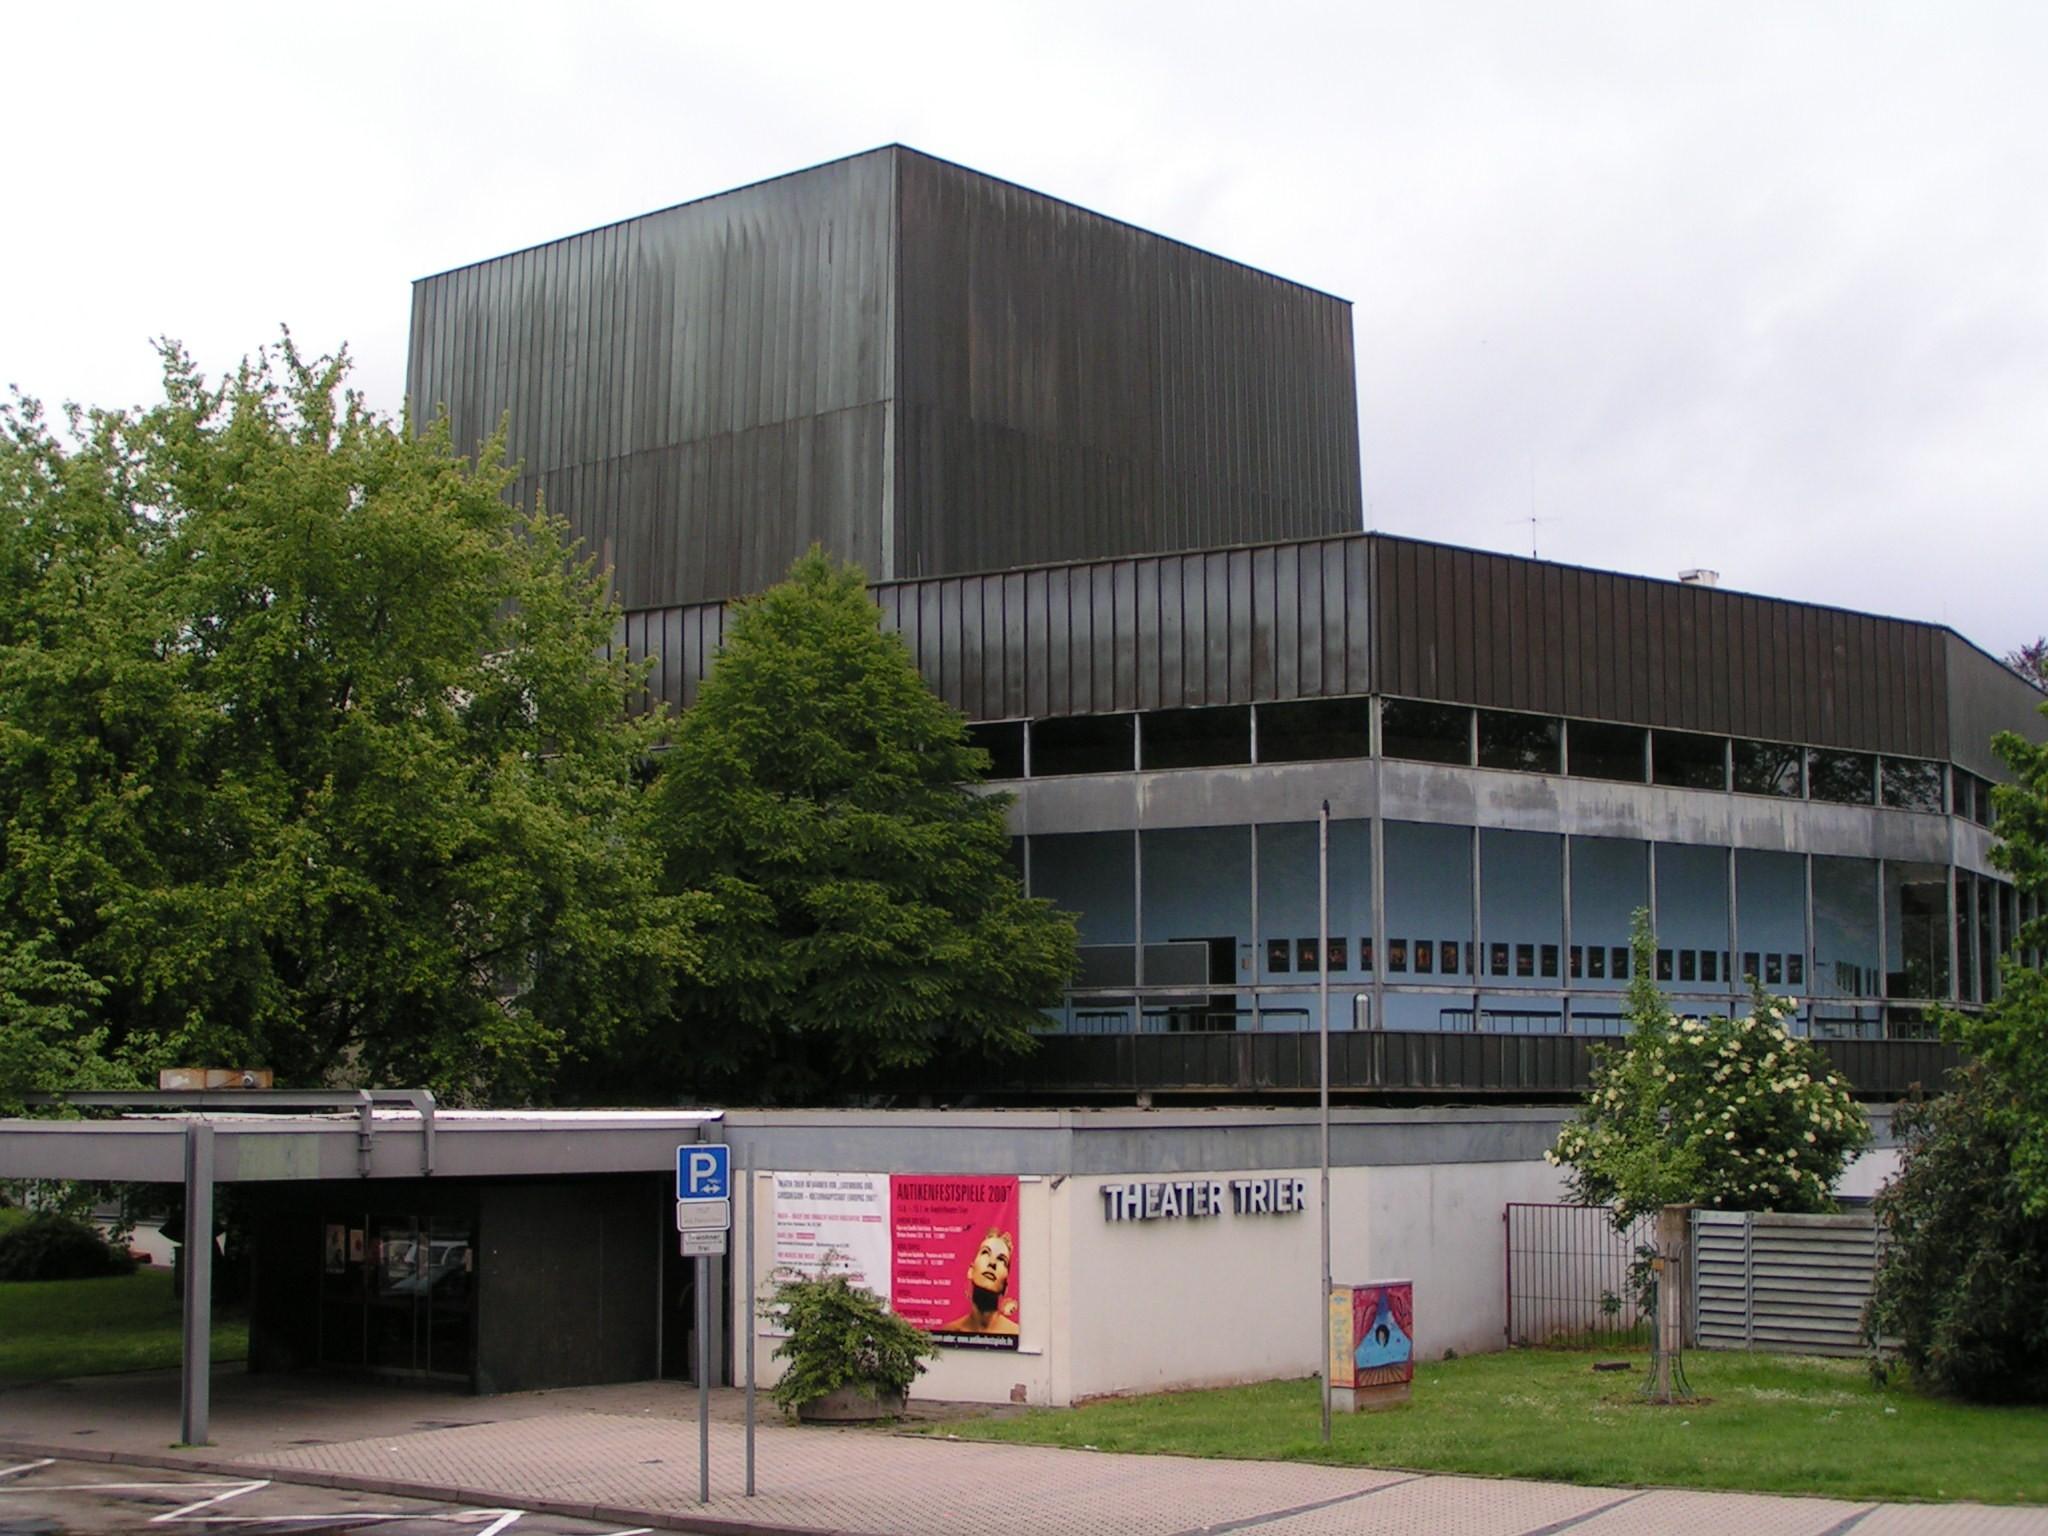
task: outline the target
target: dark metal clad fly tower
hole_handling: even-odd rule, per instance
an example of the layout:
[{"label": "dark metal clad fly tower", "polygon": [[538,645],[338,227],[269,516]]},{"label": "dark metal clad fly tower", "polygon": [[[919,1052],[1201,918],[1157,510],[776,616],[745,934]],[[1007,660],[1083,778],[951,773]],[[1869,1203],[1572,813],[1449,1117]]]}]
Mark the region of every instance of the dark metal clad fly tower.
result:
[{"label": "dark metal clad fly tower", "polygon": [[539,490],[616,577],[619,601],[634,610],[719,599],[765,588],[814,540],[884,580],[1354,531],[1361,519],[1354,364],[1348,303],[950,163],[892,146],[421,280],[415,287],[409,394],[419,415],[446,406],[457,446],[469,450],[507,418],[509,455],[523,464],[522,499]]}]

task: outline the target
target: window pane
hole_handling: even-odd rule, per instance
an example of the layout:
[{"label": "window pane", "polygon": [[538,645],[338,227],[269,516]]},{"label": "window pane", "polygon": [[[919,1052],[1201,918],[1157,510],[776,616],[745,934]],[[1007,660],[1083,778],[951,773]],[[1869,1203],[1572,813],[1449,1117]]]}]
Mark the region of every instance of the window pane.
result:
[{"label": "window pane", "polygon": [[1578,837],[1571,843],[1572,948],[1580,953],[1579,973],[1572,984],[1597,988],[1622,988],[1628,981],[1628,945],[1632,913],[1649,906],[1647,843],[1630,840]]},{"label": "window pane", "polygon": [[1480,767],[1552,774],[1560,772],[1562,728],[1557,718],[1509,712],[1481,710],[1477,714],[1478,762]]},{"label": "window pane", "polygon": [[990,762],[986,777],[990,780],[1013,780],[1024,778],[1024,725],[1022,721],[971,723],[968,728],[970,743],[989,754]]},{"label": "window pane", "polygon": [[1470,731],[1471,711],[1458,706],[1386,698],[1381,705],[1381,752],[1387,757],[1455,764],[1471,763]]},{"label": "window pane", "polygon": [[1740,850],[1736,851],[1738,950],[1735,987],[1746,991],[1751,976],[1769,988],[1797,995],[1805,992],[1805,875],[1803,858],[1795,854]]},{"label": "window pane", "polygon": [[[1557,987],[1563,928],[1562,875],[1562,839],[1556,835],[1487,829],[1480,833],[1482,950],[1488,957],[1487,985],[1499,986]],[[1495,948],[1506,948],[1511,963],[1505,968],[1491,965]]]},{"label": "window pane", "polygon": [[1881,994],[1877,932],[1877,865],[1873,860],[1816,856],[1813,861],[1815,963],[1811,989],[1816,996],[1873,997]]},{"label": "window pane", "polygon": [[1257,711],[1258,761],[1267,763],[1358,758],[1370,756],[1368,701],[1362,698],[1349,697],[1336,699],[1318,699],[1259,705]]},{"label": "window pane", "polygon": [[1081,972],[1075,984],[1080,987],[1128,987],[1134,984],[1136,927],[1135,840],[1129,832],[1038,835],[1030,839],[1032,894],[1076,915],[1081,947]]},{"label": "window pane", "polygon": [[1944,811],[1943,782],[1943,766],[1936,762],[1886,757],[1881,760],[1883,803],[1888,806],[1908,810],[1937,813]]},{"label": "window pane", "polygon": [[1885,913],[1887,945],[1887,997],[1945,999],[1949,993],[1949,925],[1946,869],[1939,865],[1888,861],[1885,865]]},{"label": "window pane", "polygon": [[1738,792],[1796,798],[1801,796],[1802,749],[1794,745],[1737,739],[1732,744],[1733,787]]},{"label": "window pane", "polygon": [[1397,958],[1411,974],[1421,946],[1429,945],[1432,980],[1446,979],[1440,965],[1447,947],[1458,968],[1448,976],[1453,981],[1469,978],[1471,934],[1471,829],[1390,821],[1386,823],[1387,972],[1392,980]]},{"label": "window pane", "polygon": [[[1657,901],[1657,937],[1660,948],[1671,948],[1677,957],[1675,980],[1688,989],[1727,990],[1728,984],[1719,958],[1729,947],[1728,916],[1728,853],[1726,849],[1659,843],[1656,850]],[[1708,977],[1707,955],[1713,956],[1712,977]]]},{"label": "window pane", "polygon": [[1719,790],[1726,788],[1725,759],[1728,743],[1722,737],[1670,731],[1652,732],[1653,780],[1656,784],[1687,788]]},{"label": "window pane", "polygon": [[1148,770],[1247,764],[1251,762],[1251,730],[1249,705],[1213,708],[1164,710],[1143,714],[1139,720],[1141,763]]},{"label": "window pane", "polygon": [[1573,720],[1568,725],[1568,771],[1574,776],[1643,783],[1645,775],[1645,731],[1637,727]]},{"label": "window pane", "polygon": [[1235,991],[1242,970],[1248,981],[1251,943],[1251,834],[1248,826],[1146,830],[1140,834],[1144,982],[1145,988],[1213,988],[1206,997],[1145,1000],[1145,1027],[1172,1031],[1235,1027],[1235,1013],[1247,1000]]},{"label": "window pane", "polygon": [[1875,792],[1875,765],[1873,755],[1812,749],[1808,753],[1808,781],[1811,798],[1839,803],[1868,804],[1873,803]]},{"label": "window pane", "polygon": [[[1311,822],[1263,825],[1257,830],[1260,943],[1257,957],[1263,972],[1273,974],[1274,944],[1317,933],[1319,916],[1317,824]],[[1333,820],[1330,828],[1329,933],[1346,940],[1341,967],[1333,960],[1332,973],[1366,974],[1370,968],[1364,948],[1372,936],[1371,900],[1370,823],[1366,820]]]},{"label": "window pane", "polygon": [[1033,777],[1131,771],[1134,767],[1134,720],[1130,714],[1065,717],[1034,721],[1031,728],[1031,773]]}]

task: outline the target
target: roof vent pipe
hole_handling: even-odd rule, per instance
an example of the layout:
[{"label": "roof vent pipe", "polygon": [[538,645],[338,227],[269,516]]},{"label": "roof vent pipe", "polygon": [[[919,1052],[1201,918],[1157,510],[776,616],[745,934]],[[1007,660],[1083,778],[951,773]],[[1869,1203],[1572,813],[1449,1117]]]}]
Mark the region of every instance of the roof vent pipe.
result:
[{"label": "roof vent pipe", "polygon": [[1718,587],[1720,576],[1719,571],[1703,568],[1693,568],[1680,571],[1677,578],[1681,584],[1708,587]]}]

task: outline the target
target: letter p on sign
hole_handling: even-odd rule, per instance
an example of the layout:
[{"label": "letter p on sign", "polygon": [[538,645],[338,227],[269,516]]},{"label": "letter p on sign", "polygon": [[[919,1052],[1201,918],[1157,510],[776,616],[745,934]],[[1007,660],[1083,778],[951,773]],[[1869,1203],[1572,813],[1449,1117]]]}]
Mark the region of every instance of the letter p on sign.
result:
[{"label": "letter p on sign", "polygon": [[723,1145],[698,1144],[677,1147],[677,1198],[681,1201],[723,1200],[730,1196],[730,1149]]}]

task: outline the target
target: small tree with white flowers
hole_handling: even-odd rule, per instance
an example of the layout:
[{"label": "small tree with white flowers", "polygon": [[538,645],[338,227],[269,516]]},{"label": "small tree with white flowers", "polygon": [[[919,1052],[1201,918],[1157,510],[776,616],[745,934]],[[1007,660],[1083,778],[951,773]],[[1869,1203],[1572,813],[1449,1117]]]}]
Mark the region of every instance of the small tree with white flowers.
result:
[{"label": "small tree with white flowers", "polygon": [[1596,1049],[1591,1092],[1579,1116],[1562,1130],[1548,1160],[1569,1169],[1568,1187],[1578,1201],[1613,1206],[1618,1227],[1667,1205],[1689,1203],[1720,1209],[1808,1213],[1832,1210],[1831,1188],[1846,1164],[1869,1140],[1868,1126],[1847,1085],[1812,1044],[1786,1032],[1791,1002],[1757,993],[1748,1018],[1678,1018],[1650,978],[1655,945],[1645,912],[1637,912],[1632,939],[1635,963],[1628,1010],[1633,1028],[1627,1040]]}]

